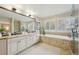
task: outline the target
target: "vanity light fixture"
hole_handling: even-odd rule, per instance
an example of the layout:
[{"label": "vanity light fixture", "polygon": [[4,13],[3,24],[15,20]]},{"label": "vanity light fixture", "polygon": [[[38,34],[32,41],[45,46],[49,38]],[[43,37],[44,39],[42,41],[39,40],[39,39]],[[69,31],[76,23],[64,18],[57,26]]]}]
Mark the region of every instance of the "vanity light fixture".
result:
[{"label": "vanity light fixture", "polygon": [[27,14],[29,13],[25,14],[26,16],[31,17],[31,14]]},{"label": "vanity light fixture", "polygon": [[31,15],[28,16],[31,17],[32,19],[36,19]]},{"label": "vanity light fixture", "polygon": [[28,16],[31,17],[31,15]]},{"label": "vanity light fixture", "polygon": [[25,16],[32,17],[30,16],[32,15],[28,14]]},{"label": "vanity light fixture", "polygon": [[24,14],[27,16],[29,16],[29,14]]},{"label": "vanity light fixture", "polygon": [[34,18],[36,18],[32,15],[29,17]]},{"label": "vanity light fixture", "polygon": [[15,12],[16,10],[16,8],[12,8],[12,11]]},{"label": "vanity light fixture", "polygon": [[[17,12],[17,9],[13,7],[12,9],[11,7],[11,10],[4,7],[0,6],[0,8],[5,10],[8,11],[13,12],[20,15],[27,17],[30,17],[31,19],[35,19],[32,15],[27,13],[28,14],[22,14],[24,13]],[[20,10],[19,9],[19,11],[20,11]]]}]

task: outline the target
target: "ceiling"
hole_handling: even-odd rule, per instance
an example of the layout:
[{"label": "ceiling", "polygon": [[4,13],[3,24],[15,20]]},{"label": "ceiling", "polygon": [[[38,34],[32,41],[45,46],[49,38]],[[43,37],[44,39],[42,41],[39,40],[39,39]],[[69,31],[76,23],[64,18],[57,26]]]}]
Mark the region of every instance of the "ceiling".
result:
[{"label": "ceiling", "polygon": [[17,4],[11,5],[13,4],[9,4],[5,5],[8,6],[7,9],[9,6],[17,8],[15,9],[20,9],[22,11],[19,11],[27,15],[28,14],[30,14],[34,16],[41,17],[46,17],[55,15],[59,14],[73,10],[72,9],[72,4]]},{"label": "ceiling", "polygon": [[27,10],[31,10],[35,16],[42,17],[48,17],[48,16],[60,14],[66,12],[70,11],[72,9],[72,5],[70,4],[40,4],[36,5],[34,4],[30,4],[28,5],[22,5],[23,9],[29,11]]}]

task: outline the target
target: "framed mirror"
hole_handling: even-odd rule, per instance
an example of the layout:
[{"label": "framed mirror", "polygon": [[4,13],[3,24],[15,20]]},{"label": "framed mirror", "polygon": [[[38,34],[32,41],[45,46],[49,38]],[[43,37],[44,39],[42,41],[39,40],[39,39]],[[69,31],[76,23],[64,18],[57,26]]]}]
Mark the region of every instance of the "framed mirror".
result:
[{"label": "framed mirror", "polygon": [[[0,7],[0,26],[3,26],[7,30],[7,32],[10,32],[13,33],[13,32],[22,32],[22,29],[23,27],[20,26],[24,26],[24,30],[26,30],[27,27],[27,23],[34,20],[34,19],[23,14],[20,13],[17,13],[15,9],[9,10],[3,7]],[[24,24],[26,24],[24,25]],[[26,25],[26,26],[25,25]],[[29,29],[28,29],[29,30]]]}]

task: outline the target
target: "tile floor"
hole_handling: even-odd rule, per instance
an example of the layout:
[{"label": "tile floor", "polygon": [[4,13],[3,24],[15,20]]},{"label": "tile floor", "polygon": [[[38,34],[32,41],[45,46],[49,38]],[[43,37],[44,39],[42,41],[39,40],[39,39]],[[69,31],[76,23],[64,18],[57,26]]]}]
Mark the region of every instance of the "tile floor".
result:
[{"label": "tile floor", "polygon": [[36,44],[33,46],[27,49],[18,55],[60,55],[60,49],[56,47],[54,47],[44,43],[39,43],[37,44]]}]

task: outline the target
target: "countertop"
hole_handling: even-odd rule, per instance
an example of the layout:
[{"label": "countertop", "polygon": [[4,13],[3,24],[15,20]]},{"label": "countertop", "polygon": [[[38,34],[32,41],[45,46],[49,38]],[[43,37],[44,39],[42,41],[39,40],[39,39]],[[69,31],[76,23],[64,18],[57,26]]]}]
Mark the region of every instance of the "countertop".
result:
[{"label": "countertop", "polygon": [[27,36],[29,34],[19,34],[21,35],[16,35],[6,36],[0,37],[0,40],[8,39],[13,38],[24,36]]},{"label": "countertop", "polygon": [[33,36],[35,34],[39,36],[39,34],[37,33],[23,33],[25,34],[16,35],[6,36],[0,37],[0,40],[10,39],[13,38],[25,36],[29,36],[32,35]]}]

